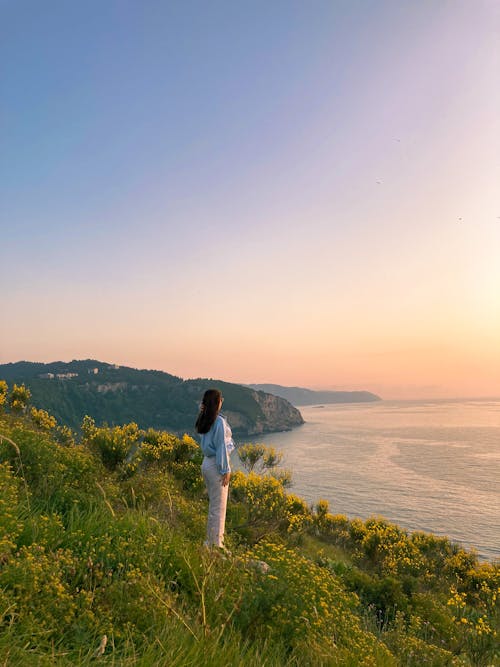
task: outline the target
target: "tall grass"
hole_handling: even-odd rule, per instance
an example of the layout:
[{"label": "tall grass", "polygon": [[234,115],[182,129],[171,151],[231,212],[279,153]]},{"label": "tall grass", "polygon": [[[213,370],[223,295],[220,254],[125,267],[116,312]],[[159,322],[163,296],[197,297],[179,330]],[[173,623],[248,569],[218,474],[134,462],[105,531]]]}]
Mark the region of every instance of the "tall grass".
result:
[{"label": "tall grass", "polygon": [[144,461],[136,447],[134,468],[102,457],[95,442],[116,444],[118,431],[68,446],[56,442],[48,429],[37,428],[25,418],[0,414],[0,665],[106,665],[183,666],[308,666],[483,665],[498,664],[497,642],[499,570],[494,564],[479,564],[474,556],[443,539],[421,534],[410,535],[382,519],[361,522],[330,514],[325,502],[312,509],[271,478],[237,473],[228,520],[228,542],[233,553],[231,557],[203,548],[207,504],[197,477],[197,450],[191,441],[148,431]]}]

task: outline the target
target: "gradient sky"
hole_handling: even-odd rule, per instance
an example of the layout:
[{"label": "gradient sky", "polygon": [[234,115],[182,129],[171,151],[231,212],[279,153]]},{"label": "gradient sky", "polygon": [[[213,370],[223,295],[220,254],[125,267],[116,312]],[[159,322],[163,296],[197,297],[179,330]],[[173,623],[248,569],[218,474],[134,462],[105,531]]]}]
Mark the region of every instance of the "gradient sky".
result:
[{"label": "gradient sky", "polygon": [[84,2],[0,0],[0,363],[25,359],[41,361],[90,357],[121,364],[160,369],[185,377],[213,377],[238,382],[270,382],[319,388],[368,389],[388,398],[500,396],[500,4],[497,0],[189,2],[88,0]]}]

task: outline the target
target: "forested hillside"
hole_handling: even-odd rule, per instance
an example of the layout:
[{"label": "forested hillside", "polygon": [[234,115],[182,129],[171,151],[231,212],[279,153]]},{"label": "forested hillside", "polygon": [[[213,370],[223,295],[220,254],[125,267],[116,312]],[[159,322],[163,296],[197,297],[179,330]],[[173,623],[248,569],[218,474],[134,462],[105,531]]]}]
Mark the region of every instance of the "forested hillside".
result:
[{"label": "forested hillside", "polygon": [[203,392],[210,387],[220,388],[225,398],[224,409],[236,436],[250,435],[290,429],[303,423],[300,412],[285,400],[266,393],[235,384],[212,379],[197,379],[185,380],[161,371],[135,369],[93,360],[75,360],[70,362],[54,362],[49,364],[22,362],[0,365],[0,378],[10,383],[24,383],[31,391],[34,403],[54,415],[58,420],[74,429],[78,429],[85,415],[92,416],[98,424],[107,423],[111,425],[134,421],[141,427],[151,427],[170,430],[179,433],[193,433],[193,426]]}]

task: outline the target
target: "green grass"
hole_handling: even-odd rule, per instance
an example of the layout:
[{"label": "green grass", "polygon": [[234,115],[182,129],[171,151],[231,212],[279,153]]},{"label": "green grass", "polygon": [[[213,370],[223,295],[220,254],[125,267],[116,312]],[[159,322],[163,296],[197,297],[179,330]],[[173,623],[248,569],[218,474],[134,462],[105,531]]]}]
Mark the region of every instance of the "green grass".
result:
[{"label": "green grass", "polygon": [[[347,666],[500,665],[497,646],[499,567],[478,562],[475,556],[442,538],[422,534],[412,535],[379,518],[364,522],[330,514],[327,506],[313,512],[276,483],[240,474],[234,482],[227,523],[227,539],[232,558],[203,548],[207,503],[200,480],[196,446],[171,436],[160,435],[148,449],[148,459],[133,466],[106,467],[90,436],[77,445],[64,447],[25,418],[0,414],[0,493],[0,665],[91,665],[104,634],[108,642],[99,663],[105,665],[186,666]],[[263,573],[255,561],[265,561],[271,569]]]}]

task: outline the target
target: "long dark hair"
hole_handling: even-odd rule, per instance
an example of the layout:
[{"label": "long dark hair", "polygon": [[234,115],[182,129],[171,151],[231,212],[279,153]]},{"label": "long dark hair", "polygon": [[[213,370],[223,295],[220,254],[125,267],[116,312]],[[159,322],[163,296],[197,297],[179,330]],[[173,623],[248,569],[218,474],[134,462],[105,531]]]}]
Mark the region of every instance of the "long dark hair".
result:
[{"label": "long dark hair", "polygon": [[197,419],[195,425],[196,431],[201,434],[207,433],[212,426],[219,412],[219,408],[222,397],[222,393],[217,389],[207,389],[204,394]]}]

